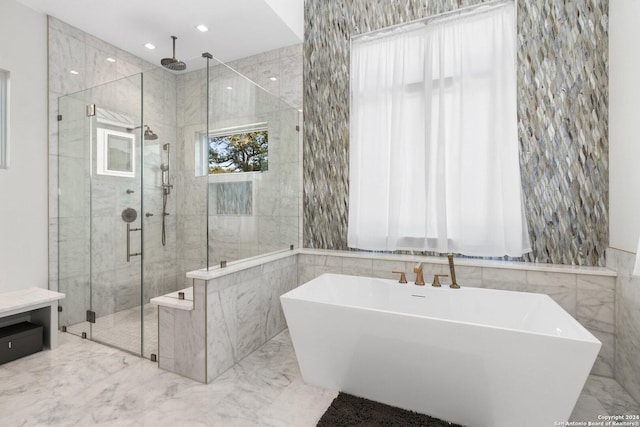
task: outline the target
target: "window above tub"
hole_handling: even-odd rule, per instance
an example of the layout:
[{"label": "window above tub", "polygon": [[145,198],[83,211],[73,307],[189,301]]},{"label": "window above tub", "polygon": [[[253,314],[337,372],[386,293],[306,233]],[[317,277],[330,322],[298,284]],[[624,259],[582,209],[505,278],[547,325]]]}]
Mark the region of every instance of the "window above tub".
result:
[{"label": "window above tub", "polygon": [[511,0],[479,5],[354,38],[351,43],[350,155],[348,245],[354,248],[372,250],[410,250],[460,253],[472,256],[520,256],[531,249],[523,207],[519,165],[516,92],[516,38],[515,3]]}]

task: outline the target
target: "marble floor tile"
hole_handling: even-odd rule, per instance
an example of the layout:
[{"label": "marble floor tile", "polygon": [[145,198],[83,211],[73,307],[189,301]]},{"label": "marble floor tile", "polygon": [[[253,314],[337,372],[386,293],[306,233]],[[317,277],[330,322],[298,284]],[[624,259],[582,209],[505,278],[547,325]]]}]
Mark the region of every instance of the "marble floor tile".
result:
[{"label": "marble floor tile", "polygon": [[583,392],[575,406],[570,418],[571,421],[580,422],[598,421],[598,417],[602,415],[607,415],[607,412],[599,401],[594,397]]},{"label": "marble floor tile", "polygon": [[[285,330],[210,383],[205,385],[160,369],[147,359],[65,333],[59,333],[59,348],[38,353],[0,366],[0,426],[129,426],[304,427],[313,427],[338,393],[307,385],[303,382],[295,357],[288,331]],[[590,376],[571,417],[572,421],[597,421],[599,415],[638,414],[638,406],[614,379]]]},{"label": "marble floor tile", "polygon": [[72,426],[97,425],[120,426],[279,426],[290,425],[300,427],[315,425],[337,393],[306,385],[302,381],[288,333],[285,331],[248,356],[207,386],[169,372],[158,369],[156,364],[146,359],[69,334],[60,333],[60,343],[58,348],[40,353],[0,366],[0,412],[3,416],[0,425],[15,426]]},{"label": "marble floor tile", "polygon": [[585,385],[582,395],[587,394],[593,396],[600,402],[609,415],[640,415],[640,406],[624,389],[616,380],[610,378],[595,376],[590,376]]}]

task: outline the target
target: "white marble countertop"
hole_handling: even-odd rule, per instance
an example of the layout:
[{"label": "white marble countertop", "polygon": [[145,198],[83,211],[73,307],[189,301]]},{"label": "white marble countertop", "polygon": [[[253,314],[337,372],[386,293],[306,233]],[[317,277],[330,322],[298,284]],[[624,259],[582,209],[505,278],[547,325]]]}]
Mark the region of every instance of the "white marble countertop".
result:
[{"label": "white marble countertop", "polygon": [[49,303],[65,298],[65,295],[61,293],[41,288],[37,288],[33,288],[23,289],[4,293],[0,293],[0,316],[10,312],[17,312],[21,309]]},{"label": "white marble countertop", "polygon": [[[186,277],[201,280],[209,280],[271,261],[298,254],[352,258],[361,258],[379,260],[400,260],[409,262],[439,264],[447,265],[449,260],[445,257],[427,257],[423,256],[351,251],[307,249],[302,248],[293,250],[286,250],[228,263],[227,267],[221,269],[219,266],[188,272]],[[455,264],[462,266],[496,268],[518,270],[563,273],[616,277],[616,271],[603,267],[567,265],[495,260],[464,258],[455,258]]]},{"label": "white marble countertop", "polygon": [[[183,310],[187,310],[188,311],[193,310],[193,287],[189,287],[178,291],[153,298],[150,300],[151,304]],[[184,292],[184,299],[179,299],[179,292]]]},{"label": "white marble countertop", "polygon": [[202,269],[189,272],[185,275],[189,278],[203,280],[209,280],[218,277],[224,276],[228,274],[240,271],[272,261],[288,257],[303,252],[299,249],[293,250],[288,249],[264,255],[257,256],[236,261],[229,262],[226,267],[222,268],[218,266],[214,266],[208,269]]}]

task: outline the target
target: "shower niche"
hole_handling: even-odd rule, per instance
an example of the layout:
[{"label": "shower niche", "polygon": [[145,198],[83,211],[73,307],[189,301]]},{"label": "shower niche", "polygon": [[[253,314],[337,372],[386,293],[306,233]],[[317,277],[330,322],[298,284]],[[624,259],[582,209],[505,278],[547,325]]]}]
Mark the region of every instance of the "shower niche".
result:
[{"label": "shower niche", "polygon": [[[185,273],[198,269],[217,268],[221,261],[232,261],[300,245],[299,211],[301,192],[299,112],[225,65],[211,58],[203,57],[186,61],[187,71],[172,71],[160,67],[58,98],[58,290],[66,294],[59,317],[61,330],[153,359],[157,351],[158,309],[148,302],[151,298],[173,292],[190,285]],[[261,168],[245,173],[226,172],[216,175],[207,173],[217,160],[202,145],[203,136],[216,137],[215,129],[233,129],[248,123],[257,123],[268,137],[268,156],[261,156]]]}]

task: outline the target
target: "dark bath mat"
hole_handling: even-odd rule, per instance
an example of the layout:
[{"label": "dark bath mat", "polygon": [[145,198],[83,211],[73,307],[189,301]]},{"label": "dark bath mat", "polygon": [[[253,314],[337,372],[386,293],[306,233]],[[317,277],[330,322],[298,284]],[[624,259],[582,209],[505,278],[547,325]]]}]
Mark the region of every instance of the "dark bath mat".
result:
[{"label": "dark bath mat", "polygon": [[361,398],[341,392],[333,401],[330,406],[318,422],[317,427],[464,427],[457,424],[453,424],[425,415]]}]

